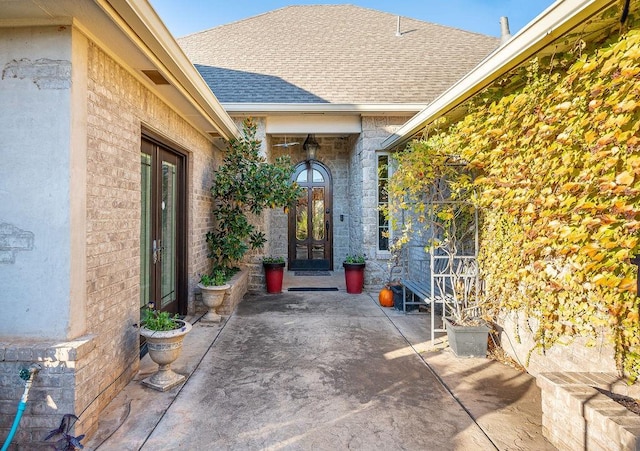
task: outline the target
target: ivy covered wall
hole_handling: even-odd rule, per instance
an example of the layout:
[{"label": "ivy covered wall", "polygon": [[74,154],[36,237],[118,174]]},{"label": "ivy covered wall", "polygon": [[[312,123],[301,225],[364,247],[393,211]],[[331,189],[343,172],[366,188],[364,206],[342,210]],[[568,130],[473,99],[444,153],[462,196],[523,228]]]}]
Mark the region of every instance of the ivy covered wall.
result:
[{"label": "ivy covered wall", "polygon": [[[529,321],[535,344],[533,351],[569,343],[576,336],[585,347],[604,342],[612,347],[618,369],[634,381],[640,372],[640,350],[639,303],[636,294],[637,267],[630,261],[640,250],[640,30],[634,29],[591,47],[579,39],[573,52],[530,63],[507,81],[503,80],[475,99],[465,117],[445,130],[425,138],[466,161],[475,176],[476,201],[482,208],[480,265],[484,284],[484,301],[496,311],[515,312]],[[412,157],[415,167],[404,168],[418,178],[426,162]],[[519,331],[511,331],[516,340]]]}]

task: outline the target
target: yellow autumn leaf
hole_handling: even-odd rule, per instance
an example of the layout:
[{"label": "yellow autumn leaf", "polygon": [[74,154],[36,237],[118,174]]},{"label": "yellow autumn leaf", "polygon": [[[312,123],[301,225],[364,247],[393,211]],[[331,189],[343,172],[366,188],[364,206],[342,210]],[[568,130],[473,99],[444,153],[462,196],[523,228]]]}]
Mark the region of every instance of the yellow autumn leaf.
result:
[{"label": "yellow autumn leaf", "polygon": [[633,184],[635,176],[627,171],[624,171],[616,176],[616,183],[619,185],[629,186],[629,185]]}]

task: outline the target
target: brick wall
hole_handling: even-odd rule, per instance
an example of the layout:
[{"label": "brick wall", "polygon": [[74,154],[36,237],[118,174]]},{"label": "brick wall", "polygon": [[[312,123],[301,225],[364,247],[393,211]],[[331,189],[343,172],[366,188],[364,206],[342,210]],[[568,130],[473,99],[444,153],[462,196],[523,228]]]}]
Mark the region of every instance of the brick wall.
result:
[{"label": "brick wall", "polygon": [[541,397],[543,417],[542,422],[544,436],[558,449],[564,451],[583,450],[604,450],[619,451],[640,449],[640,416],[631,412],[597,389],[619,394],[637,399],[638,391],[630,391],[626,384],[613,374],[597,372],[556,372],[541,374],[537,379],[537,383],[541,390]]},{"label": "brick wall", "polygon": [[[88,51],[88,151],[87,178],[88,188],[87,211],[88,331],[95,336],[95,352],[89,357],[88,370],[92,375],[92,383],[77,387],[76,411],[82,411],[93,402],[96,415],[132,377],[138,365],[138,332],[132,325],[138,322],[140,266],[140,146],[142,125],[160,131],[171,142],[188,151],[188,264],[189,286],[188,310],[194,312],[194,293],[199,274],[208,270],[207,248],[204,236],[211,226],[209,190],[213,163],[212,145],[201,135],[128,72],[91,42]],[[82,419],[83,430],[92,431],[93,417],[85,415]]]}]

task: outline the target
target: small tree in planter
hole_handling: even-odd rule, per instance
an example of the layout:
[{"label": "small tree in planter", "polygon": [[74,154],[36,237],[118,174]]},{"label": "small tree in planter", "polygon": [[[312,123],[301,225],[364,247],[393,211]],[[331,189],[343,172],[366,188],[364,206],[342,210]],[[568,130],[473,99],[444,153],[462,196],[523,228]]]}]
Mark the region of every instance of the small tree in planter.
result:
[{"label": "small tree in planter", "polygon": [[[425,249],[430,259],[429,287],[433,296],[442,302],[444,319],[451,347],[457,355],[484,356],[486,351],[488,328],[482,316],[479,301],[479,277],[477,263],[478,239],[478,211],[474,201],[472,177],[468,165],[457,156],[447,153],[448,146],[445,137],[411,142],[406,151],[398,156],[399,164],[390,184],[392,196],[403,201],[390,202],[390,213],[405,213],[404,235],[399,238],[400,244],[408,243],[417,229],[426,231],[427,240]],[[452,335],[469,331],[480,332],[480,348],[474,348],[467,354]]]},{"label": "small tree in planter", "polygon": [[214,270],[219,269],[228,270],[237,266],[249,249],[261,249],[266,242],[266,237],[251,221],[251,216],[257,217],[267,208],[285,207],[294,204],[299,197],[300,188],[290,179],[294,169],[288,156],[279,157],[272,163],[268,163],[264,157],[260,155],[260,141],[255,139],[256,125],[250,118],[243,121],[243,137],[229,141],[223,163],[215,172],[213,185],[211,190],[214,200],[213,214],[215,221],[215,227],[205,235],[209,246],[209,256],[213,262]]}]

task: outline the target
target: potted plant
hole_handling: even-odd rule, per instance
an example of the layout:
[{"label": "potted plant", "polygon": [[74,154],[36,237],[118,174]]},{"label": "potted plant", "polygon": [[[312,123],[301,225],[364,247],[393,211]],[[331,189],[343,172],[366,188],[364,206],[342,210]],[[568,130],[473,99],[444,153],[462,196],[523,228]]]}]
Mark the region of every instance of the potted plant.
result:
[{"label": "potted plant", "polygon": [[[450,153],[446,140],[413,140],[405,151],[397,155],[398,164],[389,185],[391,198],[402,201],[390,202],[387,214],[391,217],[402,218],[402,234],[398,240],[404,244],[423,245],[428,263],[425,274],[419,274],[419,280],[412,280],[409,274],[403,281],[406,289],[408,282],[422,290],[421,296],[432,303],[432,337],[435,330],[433,316],[436,307],[441,307],[444,326],[452,349],[457,356],[486,356],[489,328],[482,318],[483,311],[479,294],[478,248],[479,244],[477,196],[474,196],[474,173],[466,162],[457,155]],[[408,267],[412,266],[409,260]]]},{"label": "potted plant", "polygon": [[172,316],[167,312],[162,312],[149,307],[143,311],[143,319],[140,333],[146,340],[150,358],[159,365],[158,371],[141,382],[145,385],[163,392],[170,389],[184,381],[186,377],[172,371],[171,364],[178,358],[182,348],[182,344],[185,336],[192,328],[191,324],[178,318],[177,315]]},{"label": "potted plant", "polygon": [[216,169],[212,188],[214,228],[205,235],[209,248],[209,257],[213,262],[213,268],[228,269],[236,268],[250,249],[255,250],[263,248],[267,237],[257,226],[259,217],[265,209],[290,206],[296,203],[301,193],[301,188],[291,179],[294,169],[288,156],[279,157],[273,162],[268,162],[261,153],[261,141],[255,138],[257,126],[249,117],[243,121],[243,136],[229,141],[224,156],[223,164]]},{"label": "potted plant", "polygon": [[266,284],[267,293],[280,293],[282,290],[282,286],[285,262],[283,257],[265,257],[262,262],[265,274]]},{"label": "potted plant", "polygon": [[364,283],[365,255],[347,255],[343,264],[345,271],[345,278],[347,293],[354,294],[358,294],[362,293]]},{"label": "potted plant", "polygon": [[219,269],[213,272],[213,275],[206,274],[201,276],[200,282],[198,285],[201,291],[203,304],[208,308],[208,312],[202,317],[202,321],[209,322],[221,322],[221,316],[216,312],[216,308],[222,305],[225,295],[230,286],[227,282],[227,276],[226,271]]}]

